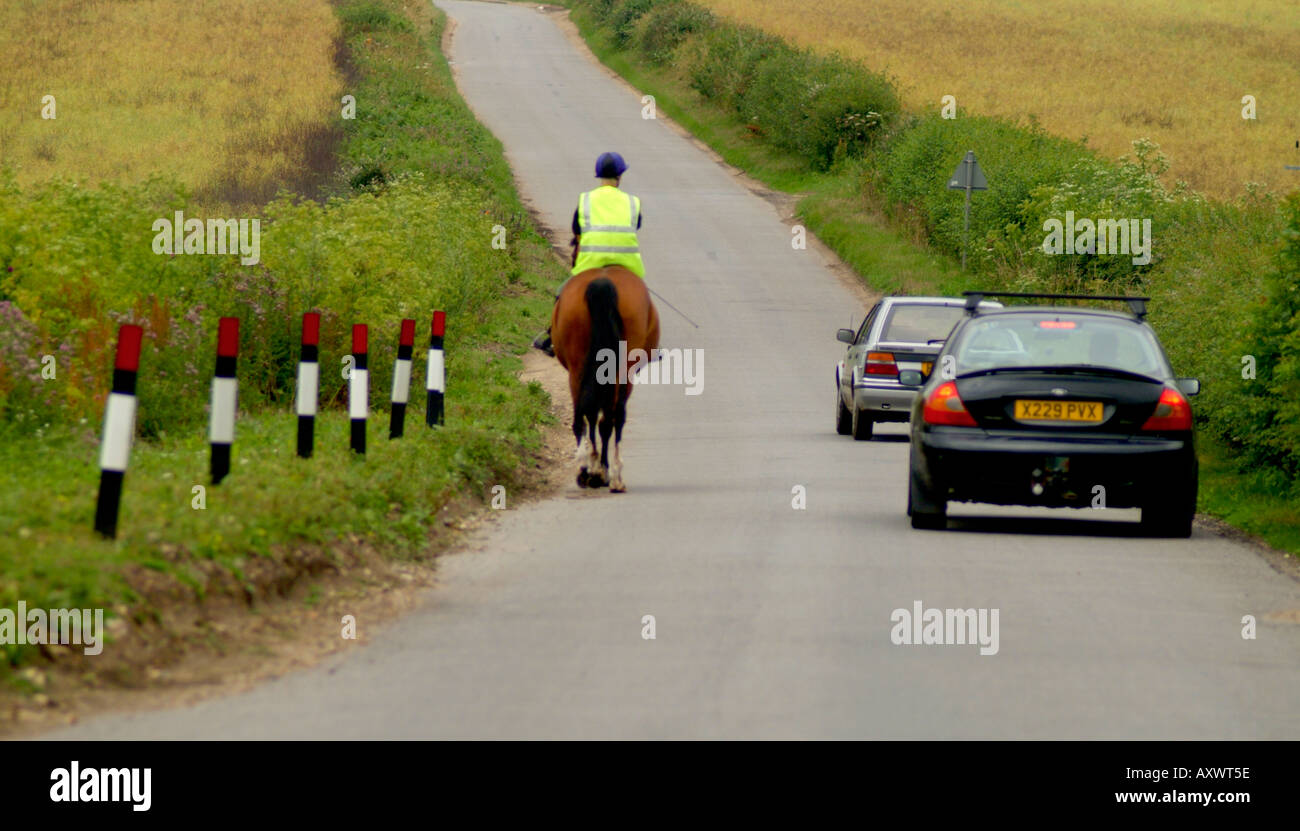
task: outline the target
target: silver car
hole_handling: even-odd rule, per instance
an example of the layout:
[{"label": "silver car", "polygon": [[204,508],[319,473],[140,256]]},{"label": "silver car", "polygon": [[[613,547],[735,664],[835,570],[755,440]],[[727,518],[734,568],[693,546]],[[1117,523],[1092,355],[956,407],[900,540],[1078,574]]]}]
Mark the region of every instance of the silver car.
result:
[{"label": "silver car", "polygon": [[[918,370],[927,378],[945,339],[964,313],[964,298],[888,296],[883,298],[871,309],[858,329],[839,329],[837,339],[850,345],[836,369],[837,392],[836,427],[838,433],[862,440],[871,439],[875,422],[907,422],[917,387],[904,387],[897,381],[900,370]],[[994,301],[983,301],[981,308],[998,308],[1002,305]]]}]

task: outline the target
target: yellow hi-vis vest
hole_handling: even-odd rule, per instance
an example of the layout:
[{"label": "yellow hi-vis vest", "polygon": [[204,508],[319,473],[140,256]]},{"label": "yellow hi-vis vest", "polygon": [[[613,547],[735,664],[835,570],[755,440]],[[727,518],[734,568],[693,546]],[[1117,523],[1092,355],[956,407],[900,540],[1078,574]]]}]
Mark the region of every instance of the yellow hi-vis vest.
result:
[{"label": "yellow hi-vis vest", "polygon": [[578,209],[580,234],[578,254],[571,273],[575,275],[587,270],[607,265],[622,265],[644,279],[645,274],[637,238],[637,221],[639,214],[639,199],[610,185],[604,185],[580,195]]}]

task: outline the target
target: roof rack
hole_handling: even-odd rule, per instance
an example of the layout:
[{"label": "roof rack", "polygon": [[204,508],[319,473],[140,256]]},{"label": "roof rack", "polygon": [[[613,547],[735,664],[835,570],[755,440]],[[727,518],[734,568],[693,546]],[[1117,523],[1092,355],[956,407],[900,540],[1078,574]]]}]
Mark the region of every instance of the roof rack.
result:
[{"label": "roof rack", "polygon": [[981,301],[986,297],[1004,297],[1047,299],[1091,300],[1120,301],[1128,303],[1133,315],[1139,319],[1144,319],[1147,313],[1146,303],[1151,299],[1147,297],[1109,295],[1087,295],[1040,293],[971,291],[964,291],[965,303],[965,310],[968,315],[976,312]]}]

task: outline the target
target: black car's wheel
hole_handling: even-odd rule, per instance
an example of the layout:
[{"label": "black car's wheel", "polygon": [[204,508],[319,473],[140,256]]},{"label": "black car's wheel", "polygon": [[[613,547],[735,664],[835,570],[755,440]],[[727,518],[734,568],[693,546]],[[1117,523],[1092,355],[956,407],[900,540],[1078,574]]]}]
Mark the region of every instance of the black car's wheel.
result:
[{"label": "black car's wheel", "polygon": [[839,435],[849,435],[852,431],[852,414],[844,404],[842,395],[837,386],[836,425],[836,430]]},{"label": "black car's wheel", "polygon": [[855,406],[852,411],[852,435],[855,440],[871,440],[873,433],[873,422],[869,415],[863,413],[860,409]]},{"label": "black car's wheel", "polygon": [[1180,500],[1174,499],[1154,500],[1143,505],[1140,522],[1143,531],[1152,536],[1176,538],[1190,538],[1195,512],[1195,496],[1189,500],[1185,497]]},{"label": "black car's wheel", "polygon": [[913,470],[909,476],[908,513],[911,519],[911,528],[926,530],[942,530],[946,528],[946,500],[940,499],[928,492]]}]

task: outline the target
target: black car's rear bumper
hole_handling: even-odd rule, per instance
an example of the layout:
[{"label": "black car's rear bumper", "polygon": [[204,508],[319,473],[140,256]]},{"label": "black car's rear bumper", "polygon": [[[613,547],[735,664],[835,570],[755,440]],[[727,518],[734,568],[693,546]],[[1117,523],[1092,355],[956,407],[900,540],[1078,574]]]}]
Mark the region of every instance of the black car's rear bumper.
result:
[{"label": "black car's rear bumper", "polygon": [[[1168,498],[1174,495],[1196,498],[1197,464],[1192,440],[1166,437],[1096,438],[1076,434],[1044,437],[1003,435],[979,429],[931,427],[913,430],[912,467],[920,481],[933,498],[1010,505],[1040,505],[1052,507],[1139,507],[1155,498]],[[1042,492],[1034,493],[1036,483]]]}]

